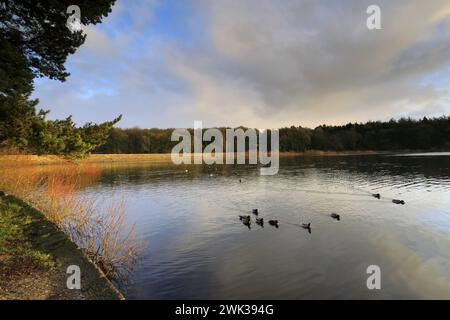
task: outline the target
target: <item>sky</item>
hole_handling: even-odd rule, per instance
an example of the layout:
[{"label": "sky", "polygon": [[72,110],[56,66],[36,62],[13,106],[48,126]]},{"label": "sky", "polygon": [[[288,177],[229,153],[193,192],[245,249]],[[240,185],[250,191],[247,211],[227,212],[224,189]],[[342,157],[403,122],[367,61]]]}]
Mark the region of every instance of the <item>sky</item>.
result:
[{"label": "sky", "polygon": [[[442,116],[450,114],[450,1],[445,0],[217,0],[117,0],[110,15],[100,24],[83,27],[87,37],[86,42],[65,63],[71,75],[64,83],[43,78],[36,80],[34,96],[40,100],[39,108],[51,110],[49,118],[62,118],[72,115],[77,124],[106,121],[123,114],[119,127],[161,128],[192,127],[195,120],[202,120],[204,127],[241,125],[258,128],[276,128],[293,125],[313,128],[322,124],[334,125],[404,117]],[[376,3],[381,9],[381,30],[369,30],[366,25],[367,7]]]}]

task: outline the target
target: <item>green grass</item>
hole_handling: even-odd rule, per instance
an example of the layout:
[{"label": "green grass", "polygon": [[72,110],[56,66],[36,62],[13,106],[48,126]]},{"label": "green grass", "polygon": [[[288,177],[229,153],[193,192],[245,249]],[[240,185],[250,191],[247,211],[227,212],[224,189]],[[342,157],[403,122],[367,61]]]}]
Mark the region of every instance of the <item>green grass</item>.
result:
[{"label": "green grass", "polygon": [[29,207],[16,202],[11,198],[4,196],[0,198],[0,265],[2,272],[14,273],[19,270],[21,265],[28,266],[32,266],[36,269],[49,270],[53,270],[56,265],[55,261],[51,255],[42,251],[35,246],[34,241],[36,222],[40,221],[41,217]]},{"label": "green grass", "polygon": [[[0,200],[0,289],[0,299],[5,298],[21,299],[25,297],[29,299],[56,297],[58,299],[79,299],[79,297],[66,287],[66,270],[69,265],[78,265],[83,272],[81,293],[86,299],[123,299],[123,297],[100,272],[85,256],[81,250],[60,230],[40,212],[20,199],[13,196],[1,195]],[[45,284],[47,280],[53,285],[48,289]],[[21,283],[26,283],[26,285],[17,287]]]}]

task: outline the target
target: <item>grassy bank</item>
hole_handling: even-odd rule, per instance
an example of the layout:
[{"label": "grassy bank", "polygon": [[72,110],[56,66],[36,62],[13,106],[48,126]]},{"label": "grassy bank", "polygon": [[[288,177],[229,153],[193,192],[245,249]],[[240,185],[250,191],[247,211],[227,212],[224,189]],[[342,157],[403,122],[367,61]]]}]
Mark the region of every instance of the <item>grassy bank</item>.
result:
[{"label": "grassy bank", "polygon": [[[88,161],[95,163],[122,162],[136,162],[140,161],[155,162],[171,162],[171,153],[162,153],[160,154],[93,154],[89,156]],[[280,157],[289,156],[328,156],[351,155],[367,155],[384,154],[388,152],[368,151],[329,151],[313,150],[309,150],[304,152],[279,152]]]},{"label": "grassy bank", "polygon": [[[89,156],[86,162],[95,164],[106,163],[145,162],[148,163],[167,163],[172,161],[170,153],[162,153],[160,154],[93,154]],[[331,151],[310,150],[303,152],[280,152],[280,156],[327,156],[354,155],[367,155],[384,154],[389,152],[375,151]],[[63,160],[59,157],[46,155],[42,156],[32,155],[0,155],[0,162],[4,162],[20,160],[25,160],[31,163],[42,164],[64,164],[68,161]],[[408,149],[403,152],[410,152]]]},{"label": "grassy bank", "polygon": [[96,194],[84,195],[77,191],[89,185],[101,176],[101,168],[84,162],[74,163],[58,159],[58,164],[42,165],[34,160],[35,156],[21,155],[14,156],[10,155],[0,158],[0,189],[23,200],[41,212],[45,214],[45,218],[52,222],[73,242],[82,249],[84,254],[92,260],[103,272],[110,279],[120,283],[131,273],[140,251],[144,244],[136,237],[134,223],[127,219],[126,203],[124,199],[116,199],[107,203],[102,203]]},{"label": "grassy bank", "polygon": [[[170,153],[161,153],[159,154],[91,154],[86,160],[87,163],[97,164],[120,163],[130,163],[141,162],[158,164],[159,163],[168,163],[172,161]],[[341,156],[364,155],[390,154],[397,153],[430,152],[438,152],[443,151],[448,152],[448,150],[408,150],[387,151],[374,151],[370,150],[354,151],[334,151],[308,150],[304,152],[279,152],[280,157],[301,156],[321,156],[325,157],[330,156]],[[68,162],[60,158],[60,157],[48,155],[41,156],[33,155],[0,155],[0,162],[16,161],[17,159],[22,160],[24,159],[30,163],[41,164],[64,164]]]},{"label": "grassy bank", "polygon": [[[138,162],[142,161],[159,163],[160,162],[166,162],[171,161],[171,154],[93,154],[88,157],[85,162],[96,163],[123,162]],[[65,160],[60,157],[49,155],[44,155],[40,156],[36,155],[0,155],[0,163],[4,163],[14,161],[25,161],[29,163],[42,164],[61,164],[63,165],[67,163],[67,160]]]},{"label": "grassy bank", "polygon": [[[19,199],[8,195],[2,195],[0,199],[0,299],[122,299],[123,297],[112,285],[97,267],[87,259],[81,250],[61,231],[40,212]],[[81,273],[81,290],[69,290],[66,285],[68,274],[66,273],[68,265],[76,265],[80,267]]]}]

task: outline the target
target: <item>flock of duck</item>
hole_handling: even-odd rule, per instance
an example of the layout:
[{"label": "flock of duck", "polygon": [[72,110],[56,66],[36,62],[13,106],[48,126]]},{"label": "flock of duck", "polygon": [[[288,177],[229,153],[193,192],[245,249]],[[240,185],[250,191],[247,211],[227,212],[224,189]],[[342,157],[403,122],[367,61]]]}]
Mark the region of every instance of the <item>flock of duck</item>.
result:
[{"label": "flock of duck", "polygon": [[[264,218],[260,217],[258,217],[259,213],[258,209],[252,209],[252,213],[255,217],[255,223],[261,227],[264,227]],[[251,227],[251,216],[249,215],[239,215],[239,218],[242,223],[250,229]],[[309,222],[307,223],[300,223],[302,224],[300,226],[304,229],[308,230],[309,233],[311,233],[311,223]],[[269,225],[273,226],[276,228],[280,227],[279,226],[279,221],[277,220],[268,220]],[[404,205],[406,201],[397,199],[392,199],[392,203]],[[340,221],[340,215],[336,213],[332,213],[331,212],[330,217],[338,221]],[[377,194],[372,194],[372,196],[378,199],[382,199],[380,193],[375,193]]]},{"label": "flock of duck", "polygon": [[[249,215],[239,215],[239,218],[242,223],[250,229],[251,225],[251,216]],[[264,227],[264,218],[260,217],[258,217],[259,213],[258,209],[254,209],[253,208],[252,213],[256,216],[255,219],[256,224],[260,226],[260,227]],[[301,227],[304,229],[308,230],[309,233],[311,233],[311,223],[309,222],[307,223],[301,223]],[[276,228],[280,227],[279,226],[279,221],[277,220],[268,220],[269,225],[273,226]],[[340,215],[335,213],[331,213],[330,216],[335,219],[339,221],[340,221]]]}]

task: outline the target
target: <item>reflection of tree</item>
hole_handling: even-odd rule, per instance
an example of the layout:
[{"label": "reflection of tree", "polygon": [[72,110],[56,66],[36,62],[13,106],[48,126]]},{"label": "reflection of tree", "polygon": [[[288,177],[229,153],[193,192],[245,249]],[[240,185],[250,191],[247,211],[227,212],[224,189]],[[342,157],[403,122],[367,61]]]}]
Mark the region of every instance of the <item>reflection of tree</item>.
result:
[{"label": "reflection of tree", "polygon": [[394,177],[399,176],[407,177],[420,175],[427,179],[443,179],[450,178],[450,156],[435,156],[431,157],[425,156],[397,156],[375,155],[365,155],[363,156],[341,156],[311,157],[281,157],[280,162],[280,168],[301,165],[301,167],[307,167],[327,171],[336,172],[340,171],[377,177],[386,176]]}]

